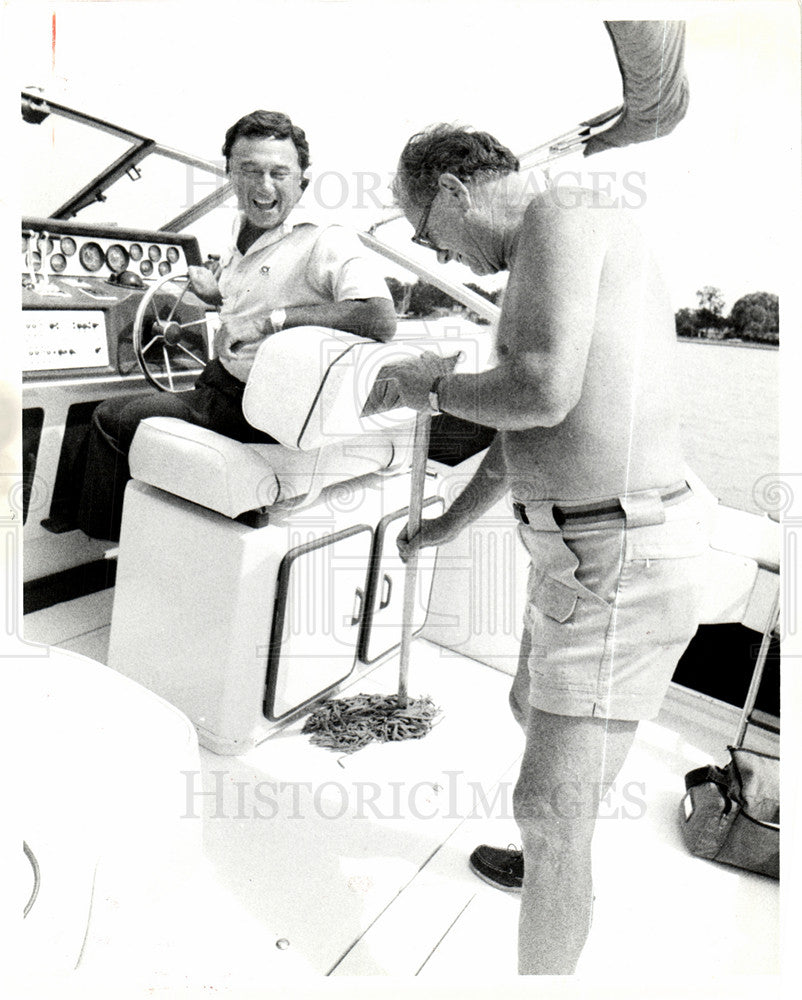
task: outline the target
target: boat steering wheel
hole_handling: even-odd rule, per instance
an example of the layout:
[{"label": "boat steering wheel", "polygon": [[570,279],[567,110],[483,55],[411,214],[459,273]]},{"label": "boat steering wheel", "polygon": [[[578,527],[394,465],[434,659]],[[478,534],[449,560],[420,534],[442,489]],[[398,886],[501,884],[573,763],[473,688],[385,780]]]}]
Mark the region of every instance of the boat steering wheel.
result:
[{"label": "boat steering wheel", "polygon": [[[148,382],[161,391],[176,393],[185,391],[192,386],[176,387],[176,377],[195,368],[193,364],[188,370],[188,362],[194,362],[201,370],[208,361],[208,347],[205,340],[206,328],[205,310],[198,319],[184,320],[178,310],[191,286],[188,274],[180,275],[166,275],[151,286],[142,297],[135,316],[133,327],[133,347],[139,367]],[[200,356],[198,350],[207,357]]]}]

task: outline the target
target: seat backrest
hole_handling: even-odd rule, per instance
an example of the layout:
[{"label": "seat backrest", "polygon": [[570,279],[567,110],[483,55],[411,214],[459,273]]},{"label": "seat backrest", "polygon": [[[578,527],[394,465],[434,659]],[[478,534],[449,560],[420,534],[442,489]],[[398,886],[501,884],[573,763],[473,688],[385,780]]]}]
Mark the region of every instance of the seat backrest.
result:
[{"label": "seat backrest", "polygon": [[404,407],[367,417],[362,412],[380,371],[387,364],[418,356],[424,348],[415,342],[378,343],[356,335],[321,327],[304,327],[286,330],[267,338],[259,349],[246,385],[243,401],[243,412],[251,425],[268,433],[286,447],[306,451],[367,433],[385,433],[414,419],[414,412]]}]

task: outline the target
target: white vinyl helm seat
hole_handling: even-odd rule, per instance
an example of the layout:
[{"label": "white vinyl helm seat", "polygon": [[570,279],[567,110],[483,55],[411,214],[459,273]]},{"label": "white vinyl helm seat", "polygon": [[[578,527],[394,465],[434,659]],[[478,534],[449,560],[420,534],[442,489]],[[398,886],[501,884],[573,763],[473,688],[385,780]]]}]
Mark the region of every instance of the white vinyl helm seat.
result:
[{"label": "white vinyl helm seat", "polygon": [[348,333],[315,326],[285,330],[268,338],[259,350],[245,388],[242,411],[253,426],[273,436],[279,444],[246,444],[175,418],[155,417],[145,419],[137,430],[128,458],[133,478],[232,518],[286,503],[309,505],[326,487],[370,474],[399,471],[409,466],[415,413],[406,407],[365,417],[361,414],[382,367],[428,350],[443,354],[453,351],[453,341],[416,341],[379,343]]}]

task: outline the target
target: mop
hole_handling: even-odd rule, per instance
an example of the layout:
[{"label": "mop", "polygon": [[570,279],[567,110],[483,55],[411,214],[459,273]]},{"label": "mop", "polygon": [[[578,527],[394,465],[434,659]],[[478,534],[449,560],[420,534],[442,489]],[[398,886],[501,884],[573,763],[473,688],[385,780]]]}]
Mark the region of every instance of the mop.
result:
[{"label": "mop", "polygon": [[[429,697],[409,699],[407,687],[418,562],[418,549],[408,557],[405,568],[398,691],[396,695],[360,694],[342,699],[333,699],[322,704],[307,719],[302,729],[313,744],[347,754],[355,752],[372,742],[387,742],[421,738],[428,733],[439,710]],[[420,530],[432,413],[422,412],[417,414],[414,437],[407,536],[412,537]]]}]

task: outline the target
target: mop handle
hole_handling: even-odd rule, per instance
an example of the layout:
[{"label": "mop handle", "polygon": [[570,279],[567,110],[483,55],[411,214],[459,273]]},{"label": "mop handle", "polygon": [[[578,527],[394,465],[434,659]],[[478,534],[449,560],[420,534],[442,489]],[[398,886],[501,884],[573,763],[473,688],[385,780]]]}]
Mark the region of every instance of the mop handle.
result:
[{"label": "mop handle", "polygon": [[[407,537],[412,538],[421,528],[423,502],[432,413],[427,411],[417,413],[414,435]],[[406,561],[405,568],[398,693],[397,700],[399,708],[406,708],[408,704],[407,682],[412,634],[419,549],[415,549]]]}]

